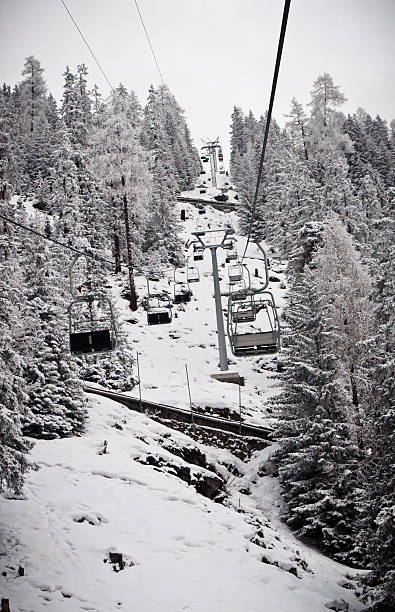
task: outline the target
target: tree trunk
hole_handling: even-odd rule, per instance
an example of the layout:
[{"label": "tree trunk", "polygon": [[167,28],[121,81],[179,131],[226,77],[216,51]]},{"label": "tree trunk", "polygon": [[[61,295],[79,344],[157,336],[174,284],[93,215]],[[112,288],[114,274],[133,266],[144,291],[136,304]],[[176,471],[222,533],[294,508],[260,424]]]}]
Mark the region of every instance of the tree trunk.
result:
[{"label": "tree trunk", "polygon": [[132,311],[137,311],[137,299],[134,280],[133,268],[132,257],[131,240],[128,209],[127,201],[127,197],[125,193],[123,197],[124,207],[124,212],[125,228],[127,248],[130,289],[130,301],[129,306]]},{"label": "tree trunk", "polygon": [[115,269],[115,274],[120,273],[121,271],[120,250],[119,238],[117,234],[115,232],[114,234],[114,249]]}]

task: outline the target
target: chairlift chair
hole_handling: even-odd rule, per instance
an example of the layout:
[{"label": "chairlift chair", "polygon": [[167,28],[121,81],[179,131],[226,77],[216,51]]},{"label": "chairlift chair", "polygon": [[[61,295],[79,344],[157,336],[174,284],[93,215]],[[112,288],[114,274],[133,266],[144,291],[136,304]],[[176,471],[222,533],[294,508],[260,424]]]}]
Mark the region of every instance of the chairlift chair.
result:
[{"label": "chairlift chair", "polygon": [[148,300],[147,313],[147,321],[148,325],[165,324],[172,322],[172,312],[171,303],[169,302],[166,304],[161,303],[160,298],[154,298],[150,297]]},{"label": "chairlift chair", "polygon": [[243,278],[242,280],[235,282],[229,284],[229,295],[231,295],[235,297],[244,297],[247,293],[247,289],[246,282]]},{"label": "chairlift chair", "polygon": [[183,303],[187,303],[191,301],[192,293],[188,282],[176,282],[174,285],[174,303],[177,304]]},{"label": "chairlift chair", "polygon": [[226,254],[226,263],[228,263],[231,261],[237,260],[238,256],[237,250],[233,247],[231,247],[227,249]]},{"label": "chairlift chair", "polygon": [[199,269],[191,266],[192,267],[187,267],[187,281],[188,283],[195,282],[199,282],[200,280],[200,276]]},{"label": "chairlift chair", "polygon": [[74,355],[78,355],[109,352],[115,350],[117,343],[117,330],[111,301],[108,297],[95,294],[92,285],[91,279],[85,277],[88,267],[85,255],[76,255],[73,259],[69,268],[69,274],[70,292],[74,299],[68,307],[70,352]]},{"label": "chairlift chair", "polygon": [[256,319],[256,309],[254,301],[252,296],[243,296],[239,298],[236,296],[232,295],[231,305],[231,309],[228,315],[232,317],[232,323],[243,322],[254,322]]},{"label": "chairlift chair", "polygon": [[228,271],[229,284],[230,283],[234,283],[239,281],[242,280],[243,276],[243,268],[241,264],[237,264],[235,265],[229,266]]},{"label": "chairlift chair", "polygon": [[204,247],[202,244],[196,243],[193,246],[193,257],[194,261],[203,260],[204,258]]},{"label": "chairlift chair", "polygon": [[[247,310],[247,299],[244,306],[236,301],[233,296],[230,296],[228,306],[227,330],[232,352],[235,356],[252,355],[277,352],[280,348],[280,326],[276,307],[273,295],[270,291],[265,291],[258,294],[252,295],[249,303],[252,318],[254,312],[254,319],[249,319],[242,316],[243,309]],[[243,324],[252,321],[256,321],[258,313],[264,314],[265,324],[261,329],[252,329],[243,330]]]},{"label": "chairlift chair", "polygon": [[69,323],[70,352],[74,355],[101,353],[109,352],[115,350],[117,342],[117,331],[111,302],[109,298],[90,295],[78,297],[68,307]]}]

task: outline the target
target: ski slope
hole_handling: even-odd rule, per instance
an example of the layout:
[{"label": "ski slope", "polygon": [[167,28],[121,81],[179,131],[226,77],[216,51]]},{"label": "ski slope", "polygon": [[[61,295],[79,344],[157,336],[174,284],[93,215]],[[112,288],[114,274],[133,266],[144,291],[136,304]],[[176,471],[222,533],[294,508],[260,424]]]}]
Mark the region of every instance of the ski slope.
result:
[{"label": "ski slope", "polygon": [[[106,398],[90,397],[87,430],[82,437],[59,440],[38,440],[31,454],[39,469],[29,474],[23,496],[0,499],[0,595],[9,598],[11,612],[75,612],[79,611],[104,612],[119,610],[126,612],[318,612],[336,608],[334,602],[353,612],[363,609],[355,596],[355,571],[332,561],[299,542],[280,521],[281,499],[276,481],[262,469],[271,449],[255,452],[245,463],[226,450],[209,447]],[[173,320],[169,325],[148,326],[143,308],[132,314],[121,294],[121,282],[114,282],[114,297],[131,346],[140,354],[142,398],[186,408],[190,405],[184,367],[188,365],[193,407],[199,409],[231,410],[235,419],[239,415],[238,386],[212,380],[209,375],[219,370],[211,261],[207,251],[202,262],[192,262],[200,271],[201,281],[192,285],[194,296],[189,304],[173,307]],[[271,425],[272,417],[267,401],[277,393],[275,356],[234,358],[227,347],[231,370],[245,377],[246,385],[242,389],[242,418],[258,425]],[[177,205],[177,210],[186,209],[187,218],[180,228],[185,244],[199,225],[212,228],[230,223],[237,229],[236,214],[224,214],[209,207],[203,216],[192,205]],[[280,280],[269,285],[281,310],[286,297],[282,263],[272,260],[270,272]],[[262,280],[264,266],[258,250],[251,250],[246,261],[252,273],[257,267],[261,278],[254,278],[257,287]],[[172,292],[173,271],[169,270],[166,278],[151,284],[151,290]],[[224,252],[218,252],[222,292],[228,291]],[[147,294],[145,278],[135,279],[140,300]],[[237,251],[243,252],[244,238],[237,236]],[[138,397],[137,387],[129,394]]]},{"label": "ski slope", "polygon": [[[122,280],[113,288],[118,310],[128,330],[130,345],[139,353],[142,395],[144,399],[160,402],[184,408],[189,408],[189,400],[185,369],[185,363],[188,367],[193,407],[202,408],[215,407],[217,411],[227,408],[238,418],[239,410],[238,387],[213,380],[210,375],[219,371],[219,364],[211,257],[209,251],[205,252],[203,261],[193,261],[192,248],[186,249],[189,265],[199,268],[201,282],[191,283],[193,294],[190,304],[174,305],[172,323],[147,327],[147,314],[141,307],[137,313],[131,313],[127,301],[121,298]],[[276,367],[277,357],[272,355],[238,358],[233,357],[227,340],[228,358],[230,362],[229,370],[245,377],[245,385],[242,389],[242,419],[257,425],[270,425],[270,414],[267,410],[267,401],[278,391],[272,374]],[[178,214],[183,207],[188,218],[182,224],[182,233],[184,244],[195,237],[190,233],[198,228],[214,229],[228,223],[237,228],[236,213],[223,213],[208,206],[203,216],[193,205],[177,203]],[[264,268],[262,256],[257,248],[250,246],[246,254],[255,256],[245,260],[250,269],[253,287],[263,286]],[[271,271],[280,281],[268,284],[281,311],[285,302],[284,265],[271,263]],[[169,270],[166,278],[158,282],[150,282],[150,293],[168,292],[173,297],[174,270]],[[221,292],[228,293],[228,264],[225,264],[225,251],[218,248],[217,255],[221,281]],[[146,278],[136,277],[136,288],[140,298],[147,296]],[[236,246],[240,254],[244,251],[245,238],[236,235]],[[186,280],[185,271],[176,271],[177,280]],[[222,298],[223,309],[227,310],[227,296]],[[260,278],[253,278],[255,267],[259,270]],[[138,392],[137,386],[131,394],[137,398]]]}]

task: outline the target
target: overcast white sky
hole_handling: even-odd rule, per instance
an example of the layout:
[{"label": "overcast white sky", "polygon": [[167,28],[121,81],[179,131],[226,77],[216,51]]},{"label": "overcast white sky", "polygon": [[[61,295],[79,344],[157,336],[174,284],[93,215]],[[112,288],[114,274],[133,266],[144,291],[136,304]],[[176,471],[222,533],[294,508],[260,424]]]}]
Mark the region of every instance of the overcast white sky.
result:
[{"label": "overcast white sky", "polygon": [[[228,150],[230,116],[234,105],[241,106],[247,113],[250,108],[258,116],[267,109],[283,8],[283,0],[139,0],[139,4],[166,82],[184,109],[196,144],[200,146],[200,138],[219,138]],[[275,117],[282,125],[293,95],[305,105],[309,100],[313,81],[325,71],[330,73],[348,99],[343,111],[354,112],[360,105],[374,117],[377,113],[389,121],[395,117],[395,0],[292,0],[274,111]],[[0,40],[0,81],[13,85],[20,81],[25,58],[32,54],[42,62],[49,91],[61,101],[64,69],[68,64],[73,71],[83,61],[88,67],[90,84],[98,84],[105,97],[109,92],[108,86],[59,0],[0,0],[0,20],[3,25]],[[133,0],[65,0],[69,8],[114,86],[121,82],[135,91],[144,104],[149,84],[158,84],[159,79]]]}]

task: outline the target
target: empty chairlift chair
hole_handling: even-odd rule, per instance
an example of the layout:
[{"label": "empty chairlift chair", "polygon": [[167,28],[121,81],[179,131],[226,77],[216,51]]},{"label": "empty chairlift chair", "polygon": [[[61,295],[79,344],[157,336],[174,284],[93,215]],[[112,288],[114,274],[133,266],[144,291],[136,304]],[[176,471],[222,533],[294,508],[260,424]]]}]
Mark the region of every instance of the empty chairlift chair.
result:
[{"label": "empty chairlift chair", "polygon": [[115,350],[117,341],[117,333],[114,316],[111,303],[108,298],[90,295],[76,298],[70,305],[68,310],[69,318],[69,326],[70,348],[71,353],[75,355],[102,353],[109,352]]},{"label": "empty chairlift chair", "polygon": [[243,268],[241,264],[235,264],[237,265],[233,265],[228,268],[228,273],[229,283],[235,283],[241,281],[243,278]]},{"label": "empty chairlift chair", "polygon": [[195,282],[199,282],[200,280],[200,276],[199,269],[191,266],[192,267],[187,267],[187,281],[188,283]]},{"label": "empty chairlift chair", "polygon": [[204,260],[204,246],[198,243],[195,243],[193,246],[193,257],[194,261]]},{"label": "empty chairlift chair", "polygon": [[191,301],[192,293],[188,282],[176,282],[174,285],[174,303],[177,304],[183,303],[187,303]]},{"label": "empty chairlift chair", "polygon": [[148,325],[165,324],[172,322],[172,310],[170,302],[165,303],[161,303],[159,298],[148,297],[147,314],[147,319]]},{"label": "empty chairlift chair", "polygon": [[[280,328],[277,311],[275,304],[273,295],[269,291],[265,291],[257,295],[252,295],[249,305],[253,319],[249,317],[248,310],[244,317],[242,313],[245,306],[240,307],[240,304],[231,297],[229,299],[228,312],[228,335],[232,351],[235,356],[251,355],[277,352],[280,348]],[[257,322],[258,313],[260,315],[259,320],[259,328],[245,328],[243,324],[253,321]]]},{"label": "empty chairlift chair", "polygon": [[228,315],[232,317],[232,323],[236,323],[251,322],[255,321],[256,317],[256,310],[253,298],[252,296],[244,296],[246,297],[232,298],[231,309]]},{"label": "empty chairlift chair", "polygon": [[226,250],[226,263],[228,263],[231,261],[237,260],[238,256],[237,250],[233,247],[231,247]]}]

